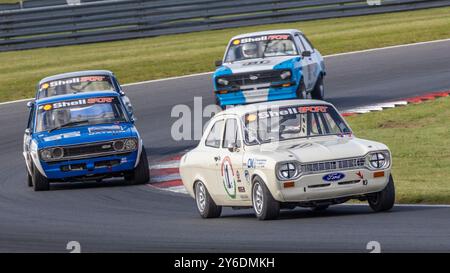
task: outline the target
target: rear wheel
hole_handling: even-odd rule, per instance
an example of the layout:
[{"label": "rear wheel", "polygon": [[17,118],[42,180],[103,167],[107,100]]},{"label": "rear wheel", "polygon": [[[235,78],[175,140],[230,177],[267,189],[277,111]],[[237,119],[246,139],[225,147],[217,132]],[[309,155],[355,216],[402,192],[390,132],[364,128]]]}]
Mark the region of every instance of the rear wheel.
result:
[{"label": "rear wheel", "polygon": [[322,100],[324,99],[324,89],[323,76],[319,76],[319,78],[318,78],[315,86],[311,94],[311,95],[313,99]]},{"label": "rear wheel", "polygon": [[395,188],[393,179],[392,175],[390,175],[388,184],[386,186],[383,190],[370,196],[369,195],[368,202],[369,204],[372,209],[376,212],[380,212],[390,210],[394,206],[395,200]]},{"label": "rear wheel", "polygon": [[261,220],[269,220],[277,218],[279,214],[280,208],[280,203],[274,199],[270,192],[267,188],[265,184],[261,179],[257,177],[254,182],[252,189],[252,198],[253,208],[258,219]]},{"label": "rear wheel", "polygon": [[307,97],[306,87],[303,80],[302,79],[297,89],[297,98],[300,99],[306,99]]},{"label": "rear wheel", "polygon": [[203,182],[200,181],[195,184],[195,199],[197,206],[197,208],[202,218],[216,218],[220,216],[221,214],[222,208],[221,206],[217,206],[213,199],[211,197],[206,187],[203,183]]},{"label": "rear wheel", "polygon": [[142,151],[140,156],[139,163],[133,171],[129,174],[125,176],[125,179],[128,183],[133,185],[142,184],[148,183],[150,178],[149,171],[148,161],[145,149],[146,148],[142,147]]},{"label": "rear wheel", "polygon": [[32,183],[34,188],[34,191],[45,191],[49,190],[49,182],[47,178],[41,174],[37,168],[35,167],[33,167]]}]

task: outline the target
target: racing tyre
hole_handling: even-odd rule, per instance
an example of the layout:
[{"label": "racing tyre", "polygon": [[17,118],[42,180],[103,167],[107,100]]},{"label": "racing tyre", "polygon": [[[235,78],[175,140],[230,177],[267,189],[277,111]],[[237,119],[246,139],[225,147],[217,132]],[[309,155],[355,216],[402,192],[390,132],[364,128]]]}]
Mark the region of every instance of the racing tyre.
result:
[{"label": "racing tyre", "polygon": [[300,99],[306,99],[307,97],[306,87],[303,80],[302,79],[297,89],[297,98]]},{"label": "racing tyre", "polygon": [[278,217],[280,209],[280,203],[274,199],[270,192],[267,188],[264,182],[262,182],[260,178],[255,178],[252,189],[252,198],[253,208],[255,212],[256,216],[259,220],[268,220],[275,219]]},{"label": "racing tyre", "polygon": [[220,216],[221,214],[222,208],[221,206],[217,206],[213,199],[211,197],[206,187],[203,183],[203,182],[200,181],[195,184],[195,199],[199,213],[200,214],[202,218],[216,218]]},{"label": "racing tyre", "polygon": [[32,187],[33,185],[32,177],[29,172],[28,169],[29,168],[26,168],[27,176],[27,183],[28,187]]},{"label": "racing tyre", "polygon": [[313,212],[323,212],[327,210],[329,206],[330,205],[317,205],[319,206],[315,206],[311,208]]},{"label": "racing tyre", "polygon": [[325,93],[323,78],[321,75],[317,80],[316,84],[311,94],[312,99],[321,100],[325,99],[324,98],[324,91]]},{"label": "racing tyre", "polygon": [[36,167],[33,167],[32,183],[34,188],[34,191],[45,191],[49,190],[49,183],[48,179],[39,172]]},{"label": "racing tyre", "polygon": [[129,175],[125,176],[125,180],[130,184],[132,185],[143,184],[148,183],[150,178],[149,171],[148,161],[145,149],[143,146],[140,158],[139,163],[135,169]]},{"label": "racing tyre", "polygon": [[394,182],[392,176],[393,175],[390,175],[388,184],[386,186],[383,190],[377,193],[376,193],[368,198],[368,202],[371,208],[376,212],[380,212],[389,210],[394,206],[395,198],[395,189]]}]

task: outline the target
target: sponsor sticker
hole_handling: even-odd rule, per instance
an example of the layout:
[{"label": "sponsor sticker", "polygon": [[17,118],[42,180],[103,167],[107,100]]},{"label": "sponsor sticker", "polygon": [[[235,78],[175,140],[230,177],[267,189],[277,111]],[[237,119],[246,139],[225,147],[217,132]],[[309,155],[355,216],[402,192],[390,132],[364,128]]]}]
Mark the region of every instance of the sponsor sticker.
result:
[{"label": "sponsor sticker", "polygon": [[291,115],[295,115],[295,114],[311,112],[312,113],[326,113],[328,110],[328,106],[323,106],[319,105],[317,106],[302,106],[283,108],[278,109],[280,110],[274,111],[270,110],[263,112],[258,112],[258,117],[262,119],[268,118],[271,117],[275,117]]},{"label": "sponsor sticker", "polygon": [[41,89],[47,89],[50,87],[55,87],[69,84],[85,82],[105,81],[105,77],[103,76],[86,76],[82,77],[78,77],[65,79],[53,81],[46,83],[41,84]]},{"label": "sponsor sticker", "polygon": [[90,135],[96,134],[113,133],[123,132],[124,131],[121,125],[111,125],[109,126],[97,126],[88,128],[88,131]]},{"label": "sponsor sticker", "polygon": [[80,136],[80,131],[77,131],[73,132],[67,133],[55,135],[43,138],[43,140],[47,142],[48,141],[52,141],[59,140],[63,138],[67,138],[78,137]]},{"label": "sponsor sticker", "polygon": [[66,101],[62,101],[51,104],[40,105],[37,109],[47,111],[54,109],[64,108],[81,105],[98,104],[107,103],[111,103],[113,102],[115,98],[113,97],[97,97],[99,98],[94,98],[82,99]]},{"label": "sponsor sticker", "polygon": [[282,40],[286,40],[290,39],[290,35],[288,34],[275,34],[273,35],[265,35],[252,37],[248,37],[240,39],[233,40],[232,43],[233,45],[237,45],[246,43],[259,42],[263,41]]},{"label": "sponsor sticker", "polygon": [[238,190],[240,193],[244,193],[245,191],[245,187],[240,186],[239,188],[238,186]]},{"label": "sponsor sticker", "polygon": [[249,158],[247,162],[247,168],[251,169],[260,168],[264,168],[266,164],[267,160],[265,159],[259,159]]}]

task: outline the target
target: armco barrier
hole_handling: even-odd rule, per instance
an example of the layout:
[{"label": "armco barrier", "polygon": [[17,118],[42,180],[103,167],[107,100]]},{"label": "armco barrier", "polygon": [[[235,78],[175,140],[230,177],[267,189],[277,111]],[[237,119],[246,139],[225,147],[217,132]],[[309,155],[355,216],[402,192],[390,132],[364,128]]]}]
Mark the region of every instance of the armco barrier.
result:
[{"label": "armco barrier", "polygon": [[[245,26],[328,18],[351,16],[446,6],[450,6],[450,0],[381,0],[381,5],[371,5],[367,3],[376,4],[377,0],[366,1],[350,0],[303,0],[299,1],[285,0],[180,0],[110,0],[112,1],[83,2],[79,5],[58,5],[0,11],[0,51],[5,51],[77,44],[145,37]],[[38,0],[43,1],[57,1],[58,0]]]}]

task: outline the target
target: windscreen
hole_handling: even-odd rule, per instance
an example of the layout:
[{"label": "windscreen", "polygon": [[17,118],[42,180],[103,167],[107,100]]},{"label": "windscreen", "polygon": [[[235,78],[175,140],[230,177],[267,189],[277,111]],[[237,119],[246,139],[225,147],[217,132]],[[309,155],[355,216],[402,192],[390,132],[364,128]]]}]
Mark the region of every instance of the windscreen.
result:
[{"label": "windscreen", "polygon": [[322,105],[312,105],[308,106],[291,106],[283,108],[264,110],[246,114],[244,118],[246,129],[245,139],[249,145],[277,141],[289,140],[299,138],[320,136],[329,135],[337,135],[350,133],[351,131],[340,116],[333,107]]},{"label": "windscreen", "polygon": [[299,55],[291,35],[287,34],[277,34],[275,35],[265,35],[232,40],[226,55],[225,62],[232,62],[250,59],[280,56]]},{"label": "windscreen", "polygon": [[72,127],[83,125],[89,125],[109,123],[124,122],[127,120],[122,107],[117,97],[100,97],[96,98],[92,98],[64,101],[60,101],[55,103],[38,105],[37,114],[36,132],[53,130],[61,128]]},{"label": "windscreen", "polygon": [[88,76],[68,78],[51,81],[44,83],[40,85],[38,95],[38,99],[60,95],[70,94],[77,93],[99,91],[114,91],[114,86],[112,82],[110,77],[106,76],[98,76],[94,75],[92,76]]}]

